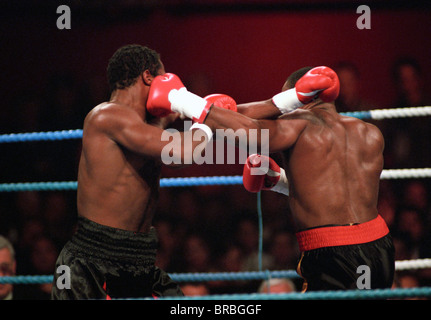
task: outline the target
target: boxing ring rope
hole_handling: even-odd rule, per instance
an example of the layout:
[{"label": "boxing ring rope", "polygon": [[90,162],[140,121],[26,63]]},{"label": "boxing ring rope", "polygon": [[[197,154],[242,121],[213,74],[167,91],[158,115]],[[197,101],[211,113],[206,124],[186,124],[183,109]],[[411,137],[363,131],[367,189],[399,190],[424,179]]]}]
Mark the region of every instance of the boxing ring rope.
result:
[{"label": "boxing ring rope", "polygon": [[[302,293],[298,292],[284,293],[259,293],[237,294],[219,294],[204,296],[170,297],[162,297],[157,299],[162,300],[257,300],[261,301],[266,300],[352,300],[375,299],[392,299],[415,298],[427,298],[431,297],[431,287],[418,287],[416,288],[377,289],[371,290],[356,290],[334,291],[319,291]],[[125,300],[153,300],[153,298],[137,298],[135,299],[122,299]]]},{"label": "boxing ring rope", "polygon": [[[276,278],[286,278],[291,279],[300,277],[295,270],[266,270],[264,271],[230,272],[186,273],[170,273],[169,276],[176,282],[187,282],[220,281],[241,281],[266,280]],[[6,276],[0,277],[0,284],[10,283],[15,284],[38,284],[51,283],[53,279],[53,275],[19,275],[15,276]],[[421,259],[403,260],[395,261],[395,271],[415,270],[431,268],[431,258]]]},{"label": "boxing ring rope", "polygon": [[[215,176],[193,177],[164,178],[160,179],[160,187],[188,187],[212,185],[240,185],[243,183],[242,176],[238,175],[239,176]],[[77,181],[57,181],[55,182],[36,182],[14,183],[4,183],[0,184],[0,192],[12,192],[35,191],[54,191],[58,190],[65,191],[72,191],[77,189]],[[382,170],[381,179],[397,179],[420,178],[431,178],[431,168],[416,168],[412,169],[398,169]]]},{"label": "boxing ring rope", "polygon": [[[354,117],[365,120],[366,119],[380,120],[385,119],[405,117],[412,117],[431,116],[431,106],[424,106],[422,107],[399,108],[387,109],[378,109],[367,111],[345,112],[340,112],[341,115]],[[41,132],[20,133],[0,134],[0,143],[13,143],[18,142],[41,141],[50,141],[72,139],[78,139],[82,138],[82,129],[77,129],[73,130],[65,130]]]},{"label": "boxing ring rope", "polygon": [[[415,297],[431,298],[431,287],[378,289],[370,290],[325,291],[301,293],[264,294],[260,293],[234,294],[227,294],[192,297],[165,297],[160,299],[227,300],[316,300],[323,299],[327,300],[334,299],[387,299]],[[170,273],[172,281],[181,282],[214,281],[253,280],[264,280],[274,278],[292,278],[299,277],[295,270],[263,271],[259,260],[259,271],[249,272],[192,273]],[[82,129],[69,130],[22,133],[0,134],[0,143],[10,143],[40,141],[51,141],[73,139],[82,139]],[[340,114],[361,119],[372,119],[377,120],[393,118],[431,116],[431,105],[422,107],[381,109],[366,111],[340,113]],[[209,176],[205,177],[164,178],[160,179],[160,187],[188,187],[210,185],[242,185],[242,176]],[[77,181],[55,181],[49,182],[0,183],[0,192],[47,191],[59,190],[66,191],[72,191],[77,189]],[[415,168],[413,169],[399,169],[383,170],[380,179],[389,179],[431,178],[431,168]],[[15,284],[38,284],[51,283],[54,275],[19,275],[17,276],[0,276],[0,284],[10,283]],[[431,259],[418,259],[412,260],[395,261],[395,271],[431,268]],[[260,202],[260,193],[258,193],[258,209],[259,219],[261,219]],[[137,298],[145,300],[154,298]],[[258,249],[261,250],[261,242]]]}]

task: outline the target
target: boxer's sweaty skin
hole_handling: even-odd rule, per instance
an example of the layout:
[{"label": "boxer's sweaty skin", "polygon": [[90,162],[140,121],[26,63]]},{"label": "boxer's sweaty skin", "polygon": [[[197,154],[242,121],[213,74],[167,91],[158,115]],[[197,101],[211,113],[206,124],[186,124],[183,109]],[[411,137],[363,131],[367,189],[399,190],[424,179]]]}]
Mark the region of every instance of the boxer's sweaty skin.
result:
[{"label": "boxer's sweaty skin", "polygon": [[[384,141],[380,130],[373,125],[355,118],[342,116],[336,112],[335,106],[330,103],[323,103],[319,100],[304,106],[275,120],[254,120],[226,110],[212,109],[205,123],[214,129],[219,128],[246,129],[247,135],[250,129],[269,129],[269,152],[282,152],[286,161],[284,165],[288,177],[290,188],[289,204],[298,230],[331,224],[341,225],[365,222],[377,217],[377,202],[380,178],[383,167],[383,155]],[[258,144],[266,143],[258,140]],[[247,136],[252,139],[252,135]]]},{"label": "boxer's sweaty skin", "polygon": [[81,155],[78,174],[78,214],[97,223],[125,230],[147,232],[150,228],[158,195],[161,165],[160,156],[161,148],[155,143],[151,147],[149,140],[161,141],[159,128],[145,123],[134,110],[126,106],[105,103],[95,108],[87,117],[84,124]]},{"label": "boxer's sweaty skin", "polygon": [[[168,141],[162,138],[165,129],[177,119],[179,115],[174,113],[164,118],[155,118],[148,115],[146,109],[146,103],[151,82],[154,78],[147,70],[143,73],[142,82],[140,78],[133,86],[123,89],[114,91],[109,102],[102,103],[89,112],[84,122],[81,154],[78,172],[77,206],[78,214],[97,223],[107,226],[137,232],[146,232],[150,229],[158,196],[161,167],[161,157],[163,149],[169,144],[171,148],[179,148],[183,150],[185,140],[183,132],[179,132],[179,139]],[[181,151],[180,155],[182,163],[189,163],[192,155]],[[192,141],[191,152],[203,141]],[[166,73],[163,66],[157,74]]]},{"label": "boxer's sweaty skin", "polygon": [[384,139],[379,129],[373,125],[355,118],[338,115],[333,104],[323,104],[309,105],[292,114],[284,116],[283,119],[303,119],[307,121],[307,125],[299,136],[294,146],[283,152],[286,160],[286,167],[288,174],[288,179],[291,185],[289,203],[299,229],[332,224],[341,224],[362,223],[374,219],[377,215],[377,206],[380,177],[383,167],[383,157]]}]

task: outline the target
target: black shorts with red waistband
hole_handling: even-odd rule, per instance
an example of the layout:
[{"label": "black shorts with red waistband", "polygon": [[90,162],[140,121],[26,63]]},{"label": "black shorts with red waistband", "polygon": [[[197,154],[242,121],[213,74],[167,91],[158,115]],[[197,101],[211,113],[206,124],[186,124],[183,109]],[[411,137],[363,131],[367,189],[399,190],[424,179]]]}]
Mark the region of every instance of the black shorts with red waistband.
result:
[{"label": "black shorts with red waistband", "polygon": [[158,242],[154,227],[147,233],[140,233],[104,226],[82,217],[78,217],[78,224],[77,231],[61,251],[56,263],[56,271],[60,265],[67,266],[70,271],[70,287],[68,288],[64,285],[57,285],[58,277],[64,277],[64,273],[55,273],[51,295],[51,299],[56,300],[102,299],[170,296],[183,296],[178,284],[173,281],[166,272],[155,266],[156,254]]},{"label": "black shorts with red waistband", "polygon": [[[298,274],[304,279],[303,291],[367,289],[390,288],[393,282],[395,269],[394,246],[388,227],[382,217],[378,215],[375,219],[364,223],[344,226],[330,226],[313,228],[298,232],[296,235],[301,253],[301,257],[297,269]],[[364,280],[363,276],[369,276],[369,282]]]}]

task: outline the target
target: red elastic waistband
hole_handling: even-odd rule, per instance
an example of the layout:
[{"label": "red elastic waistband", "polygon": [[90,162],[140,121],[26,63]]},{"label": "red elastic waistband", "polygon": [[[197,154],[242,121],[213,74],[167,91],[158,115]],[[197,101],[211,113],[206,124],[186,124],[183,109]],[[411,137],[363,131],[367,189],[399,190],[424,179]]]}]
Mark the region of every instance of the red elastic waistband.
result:
[{"label": "red elastic waistband", "polygon": [[299,246],[300,251],[302,252],[324,247],[338,246],[359,244],[374,241],[383,237],[389,233],[389,230],[383,218],[379,214],[376,218],[364,223],[348,226],[339,226],[315,228],[298,232],[296,236]]}]

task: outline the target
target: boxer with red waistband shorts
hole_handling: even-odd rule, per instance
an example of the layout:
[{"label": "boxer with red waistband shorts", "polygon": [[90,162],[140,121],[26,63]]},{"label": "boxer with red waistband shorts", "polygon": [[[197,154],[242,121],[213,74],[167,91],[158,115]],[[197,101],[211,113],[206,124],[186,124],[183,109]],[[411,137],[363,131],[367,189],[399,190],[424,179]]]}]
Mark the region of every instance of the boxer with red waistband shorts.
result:
[{"label": "boxer with red waistband shorts", "polygon": [[[301,254],[296,272],[304,279],[303,291],[328,290],[345,290],[358,288],[358,280],[364,269],[357,269],[361,266],[369,267],[370,288],[390,288],[393,282],[394,272],[394,248],[388,227],[376,210],[380,176],[383,165],[383,137],[377,128],[360,120],[339,115],[336,111],[334,104],[315,101],[288,116],[282,117],[294,126],[298,123],[299,129],[291,135],[295,138],[293,145],[282,151],[286,171],[270,158],[264,160],[270,165],[261,175],[251,174],[251,168],[259,169],[263,155],[251,155],[244,166],[243,181],[245,188],[249,191],[272,190],[289,196],[289,204],[298,229],[296,236]],[[287,89],[294,84],[288,80],[283,89]]]},{"label": "boxer with red waistband shorts", "polygon": [[[301,254],[297,269],[298,274],[304,279],[303,291],[344,289],[345,290],[357,288],[358,278],[365,269],[357,267],[365,266],[370,268],[370,288],[386,288],[392,286],[394,270],[394,252],[391,238],[388,227],[381,216],[377,214],[377,217],[363,223],[335,224],[320,225],[303,229],[297,232],[296,236]],[[243,185],[249,192],[258,192],[262,190],[272,190],[289,196],[289,182],[284,169],[279,167],[274,160],[266,156],[254,154],[248,157],[243,169]],[[268,169],[262,170],[260,164],[264,161],[268,162]],[[263,171],[260,175],[250,173],[253,168]]]},{"label": "boxer with red waistband shorts", "polygon": [[[314,68],[302,68],[290,75],[283,87],[283,91],[272,98],[264,107],[274,110],[278,117],[274,119],[252,119],[243,112],[221,108],[207,108],[205,102],[195,97],[191,100],[186,93],[164,87],[166,93],[159,95],[154,104],[168,112],[175,111],[198,122],[204,123],[212,129],[242,129],[250,144],[267,145],[270,153],[282,153],[284,162],[281,166],[267,158],[252,154],[245,165],[243,179],[245,188],[251,192],[263,190],[273,190],[288,195],[290,209],[297,228],[296,234],[301,252],[298,271],[304,279],[304,290],[341,290],[358,288],[358,278],[363,275],[362,270],[369,270],[371,289],[392,287],[394,272],[394,248],[391,236],[385,222],[378,213],[377,206],[380,178],[383,167],[384,138],[378,128],[359,119],[340,115],[337,111],[334,102],[339,92],[338,76],[329,68],[323,66]],[[269,130],[269,141],[253,140],[252,130]]]}]

